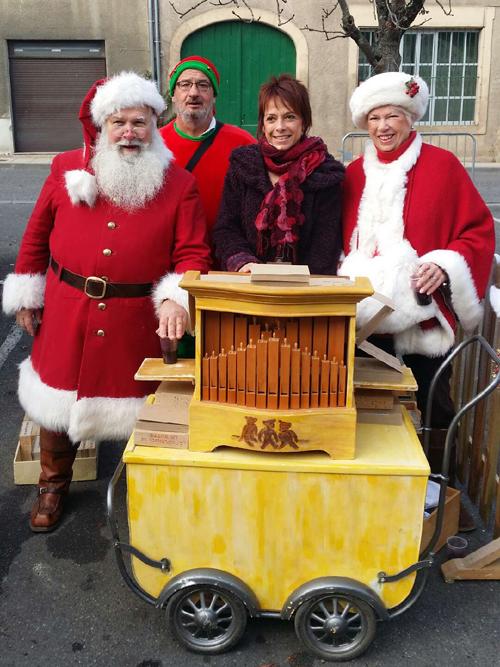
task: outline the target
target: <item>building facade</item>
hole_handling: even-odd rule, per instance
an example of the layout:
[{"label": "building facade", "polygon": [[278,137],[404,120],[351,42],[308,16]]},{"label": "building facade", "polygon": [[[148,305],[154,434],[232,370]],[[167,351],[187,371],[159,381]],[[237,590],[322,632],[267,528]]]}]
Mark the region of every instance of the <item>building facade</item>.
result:
[{"label": "building facade", "polygon": [[[177,0],[152,0],[134,3],[105,0],[25,0],[21,3],[0,0],[1,23],[0,28],[0,153],[25,152],[54,152],[77,146],[82,140],[75,113],[85,92],[94,80],[127,68],[157,78],[164,93],[169,69],[182,57],[195,53],[212,58],[221,72],[221,89],[216,112],[221,119],[255,131],[258,87],[271,73],[293,72],[309,87],[313,110],[313,133],[323,136],[333,154],[341,156],[343,136],[353,130],[348,107],[349,98],[358,81],[369,76],[369,68],[352,39],[328,39],[322,31],[321,4],[307,0],[232,2]],[[431,99],[428,114],[420,124],[423,131],[475,136],[477,144],[477,161],[500,162],[500,22],[500,0],[468,3],[453,0],[451,14],[444,12],[435,2],[425,3],[427,12],[405,36],[401,45],[403,70],[421,75],[431,86]],[[349,5],[358,25],[370,35],[375,25],[372,5],[367,0]],[[336,12],[325,21],[328,30],[339,30],[339,16]]]}]

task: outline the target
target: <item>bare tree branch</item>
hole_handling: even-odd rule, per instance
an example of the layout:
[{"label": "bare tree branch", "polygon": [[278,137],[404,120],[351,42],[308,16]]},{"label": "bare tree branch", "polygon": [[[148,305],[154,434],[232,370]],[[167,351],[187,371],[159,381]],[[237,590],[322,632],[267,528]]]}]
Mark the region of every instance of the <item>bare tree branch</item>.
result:
[{"label": "bare tree branch", "polygon": [[[240,20],[245,23],[251,23],[255,22],[260,21],[261,17],[256,18],[254,14],[253,10],[248,4],[247,0],[239,0],[249,12],[249,18],[245,18],[240,15],[234,10],[232,10],[232,14]],[[238,0],[233,0],[233,2],[239,9]],[[221,0],[219,0],[220,4]]]},{"label": "bare tree branch", "polygon": [[275,0],[276,4],[276,10],[278,21],[277,25],[280,27],[285,25],[291,21],[295,18],[295,14],[293,13],[285,20],[282,19],[282,15],[285,11],[284,7],[279,6],[282,4],[287,4],[287,0]]},{"label": "bare tree branch", "polygon": [[207,2],[209,1],[207,0],[200,0],[199,2],[184,11],[183,12],[178,10],[172,2],[169,3],[172,8],[177,15],[181,18],[183,18],[188,14]]},{"label": "bare tree branch", "polygon": [[[425,7],[425,0],[368,0],[372,6],[376,24],[372,45],[364,33],[358,28],[349,8],[350,0],[323,0],[327,6],[320,7],[319,25],[306,23],[301,29],[305,31],[322,35],[326,41],[349,38],[355,42],[376,73],[399,69],[401,59],[399,49],[401,40],[405,32],[411,27],[419,27],[431,20],[425,15],[430,13]],[[256,17],[249,0],[191,0],[191,6],[184,10],[177,9],[172,0],[170,0],[170,5],[180,20],[206,3],[216,7],[233,6],[232,15],[237,19],[247,24],[262,20],[260,16]],[[275,0],[275,4],[278,28],[284,26],[296,17],[290,6],[293,0]],[[434,0],[445,15],[452,15],[452,0]],[[332,24],[336,10],[340,12],[340,25],[336,26]],[[420,23],[414,24],[419,15],[424,17]],[[183,0],[177,0],[177,4],[182,6]]]},{"label": "bare tree branch", "polygon": [[448,0],[448,9],[445,9],[444,5],[439,1],[441,0],[435,0],[436,4],[440,7],[444,14],[448,16],[452,16],[453,15],[452,13],[451,0]]}]

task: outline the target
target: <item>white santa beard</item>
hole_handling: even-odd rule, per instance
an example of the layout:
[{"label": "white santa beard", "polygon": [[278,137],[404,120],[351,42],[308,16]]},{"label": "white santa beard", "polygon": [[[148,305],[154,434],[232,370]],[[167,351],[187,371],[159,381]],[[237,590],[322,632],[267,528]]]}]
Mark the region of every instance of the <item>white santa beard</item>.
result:
[{"label": "white santa beard", "polygon": [[96,143],[95,154],[92,163],[99,192],[104,195],[119,207],[127,209],[136,209],[141,208],[157,194],[163,183],[166,168],[170,161],[170,154],[156,128],[152,132],[152,140],[150,144],[143,144],[137,154],[123,156],[119,144],[110,144],[104,131]]}]

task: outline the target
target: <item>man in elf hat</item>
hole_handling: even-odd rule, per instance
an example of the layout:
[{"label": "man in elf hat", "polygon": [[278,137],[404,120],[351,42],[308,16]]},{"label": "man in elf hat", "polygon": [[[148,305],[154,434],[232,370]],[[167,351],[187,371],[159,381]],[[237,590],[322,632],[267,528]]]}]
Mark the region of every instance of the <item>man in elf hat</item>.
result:
[{"label": "man in elf hat", "polygon": [[18,324],[34,337],[31,356],[20,364],[19,397],[23,408],[40,426],[41,472],[38,495],[31,513],[30,527],[34,532],[51,531],[59,523],[72,475],[72,466],[79,441],[87,439],[123,439],[129,436],[145,396],[155,388],[154,384],[134,381],[134,374],[145,357],[160,357],[159,335],[180,338],[188,324],[187,295],[178,285],[182,273],[190,268],[206,272],[209,266],[209,249],[206,243],[206,225],[194,178],[178,166],[156,130],[156,118],[164,110],[164,101],[153,83],[131,72],[124,72],[109,79],[97,81],[86,96],[80,112],[85,141],[84,148],[59,154],[54,160],[23,237],[14,272],[5,279],[2,304],[6,314],[15,314]]},{"label": "man in elf hat", "polygon": [[247,132],[235,126],[222,123],[214,118],[215,108],[215,99],[219,91],[220,79],[219,73],[213,64],[208,59],[198,56],[190,56],[180,61],[171,71],[169,81],[169,92],[172,98],[177,117],[159,131],[180,166],[191,171],[196,178],[203,206],[206,214],[209,233],[216,220],[225,177],[229,164],[229,157],[233,149],[243,145],[255,143],[255,139]]},{"label": "man in elf hat", "polygon": [[[483,298],[488,280],[494,248],[494,228],[491,214],[464,168],[452,153],[424,142],[411,125],[425,116],[429,95],[427,84],[417,76],[401,72],[388,72],[374,76],[360,84],[351,97],[350,104],[354,125],[369,132],[371,141],[367,142],[364,155],[347,167],[343,196],[344,251],[346,256],[339,273],[352,276],[369,276],[375,290],[391,298],[395,306],[394,312],[379,324],[373,342],[388,351],[400,354],[407,366],[411,367],[419,386],[417,398],[420,411],[425,415],[427,395],[431,380],[453,345],[457,323],[467,332],[472,332],[481,319]],[[432,411],[431,468],[436,473],[440,468],[445,431],[454,415],[449,386],[449,374],[443,374],[438,384]],[[357,320],[361,327],[380,307],[370,298],[361,302],[357,309]]]}]

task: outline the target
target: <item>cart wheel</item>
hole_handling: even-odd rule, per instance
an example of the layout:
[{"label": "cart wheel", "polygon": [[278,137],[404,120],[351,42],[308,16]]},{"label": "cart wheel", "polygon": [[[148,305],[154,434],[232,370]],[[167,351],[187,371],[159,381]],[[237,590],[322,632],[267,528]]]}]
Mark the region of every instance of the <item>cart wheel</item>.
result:
[{"label": "cart wheel", "polygon": [[300,641],[310,650],[321,658],[332,661],[343,661],[350,660],[362,654],[368,647],[375,637],[376,625],[375,613],[369,604],[348,595],[332,593],[318,596],[302,604],[295,615],[295,631]]},{"label": "cart wheel", "polygon": [[167,605],[167,616],[171,631],[181,644],[193,651],[208,654],[217,654],[228,650],[240,640],[245,630],[247,622],[247,613],[244,605],[239,598],[225,590],[208,584],[204,584],[193,587],[182,589],[172,596]]}]

